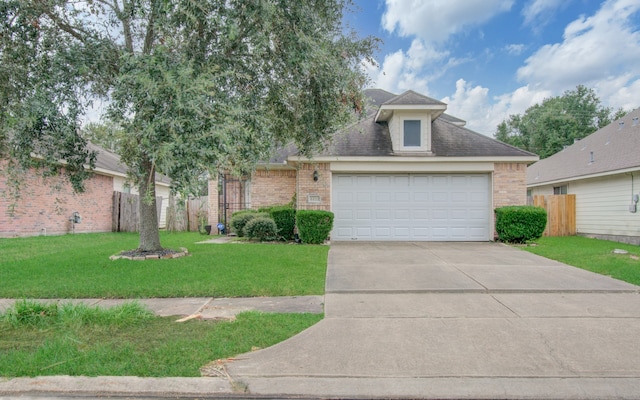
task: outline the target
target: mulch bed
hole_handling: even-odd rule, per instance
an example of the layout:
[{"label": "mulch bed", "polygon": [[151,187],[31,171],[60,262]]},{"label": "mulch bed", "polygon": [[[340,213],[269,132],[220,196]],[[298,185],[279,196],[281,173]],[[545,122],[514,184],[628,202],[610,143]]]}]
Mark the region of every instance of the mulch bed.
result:
[{"label": "mulch bed", "polygon": [[156,251],[144,251],[136,249],[135,250],[123,251],[118,254],[112,256],[109,258],[113,260],[120,259],[124,259],[135,260],[139,261],[151,259],[170,259],[183,257],[189,255],[188,249],[184,248],[180,248],[179,250],[169,249],[164,249]]}]

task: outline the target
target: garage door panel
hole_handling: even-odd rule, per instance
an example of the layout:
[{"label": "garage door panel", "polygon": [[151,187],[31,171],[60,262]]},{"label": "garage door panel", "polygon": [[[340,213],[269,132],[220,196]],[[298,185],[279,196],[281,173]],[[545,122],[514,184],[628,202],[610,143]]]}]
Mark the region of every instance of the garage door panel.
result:
[{"label": "garage door panel", "polygon": [[433,203],[437,204],[438,203],[448,203],[449,199],[449,193],[447,192],[433,192],[431,198]]},{"label": "garage door panel", "polygon": [[332,186],[332,207],[336,216],[332,236],[334,240],[473,240],[489,240],[490,212],[490,174],[335,174]]},{"label": "garage door panel", "polygon": [[429,211],[425,209],[419,209],[413,211],[413,218],[417,220],[428,220],[429,218]]},{"label": "garage door panel", "polygon": [[410,210],[406,209],[399,209],[401,210],[397,210],[393,213],[395,221],[400,221],[409,220],[411,214]]},{"label": "garage door panel", "polygon": [[394,200],[397,202],[407,202],[409,201],[411,197],[409,192],[407,191],[405,192],[398,192],[394,193]]},{"label": "garage door panel", "polygon": [[392,229],[389,227],[376,227],[375,230],[376,237],[381,238],[391,238],[392,236]]},{"label": "garage door panel", "polygon": [[391,202],[393,197],[393,192],[382,191],[380,192],[376,192],[375,195],[376,202],[380,203],[381,202],[385,203],[390,202]]}]

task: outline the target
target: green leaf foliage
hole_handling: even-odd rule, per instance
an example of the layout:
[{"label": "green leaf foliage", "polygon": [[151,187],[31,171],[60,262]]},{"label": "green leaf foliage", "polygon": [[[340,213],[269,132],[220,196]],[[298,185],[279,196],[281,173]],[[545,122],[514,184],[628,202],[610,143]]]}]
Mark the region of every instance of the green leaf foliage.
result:
[{"label": "green leaf foliage", "polygon": [[82,181],[89,176],[84,166],[93,166],[95,155],[87,150],[87,141],[78,133],[82,117],[93,100],[100,99],[107,104],[105,118],[123,131],[118,136],[117,150],[134,183],[147,201],[141,202],[140,250],[153,250],[159,246],[158,225],[153,218],[155,193],[154,178],[156,172],[171,177],[175,192],[194,193],[204,173],[230,172],[238,176],[250,174],[258,161],[267,159],[277,146],[295,143],[303,155],[312,155],[335,131],[351,122],[364,105],[362,89],[367,80],[361,62],[370,59],[377,42],[375,38],[358,38],[343,25],[343,12],[351,6],[351,0],[290,1],[286,0],[113,1],[35,0],[5,0],[0,5],[0,154],[22,169],[36,166],[48,173],[61,173],[60,161],[66,161],[64,170],[77,190],[82,190]]},{"label": "green leaf foliage", "polygon": [[624,116],[626,112],[619,110],[615,112],[610,108],[602,106],[600,100],[593,89],[578,84],[575,90],[566,91],[563,95],[546,99],[541,103],[528,108],[524,114],[512,115],[498,125],[495,136],[498,140],[539,155],[542,160],[562,150],[563,148],[607,125],[614,119]]},{"label": "green leaf foliage", "polygon": [[500,241],[512,243],[525,243],[540,238],[544,231],[547,221],[547,213],[545,209],[541,207],[527,206],[508,206],[495,209],[496,221],[496,230]]},{"label": "green leaf foliage", "polygon": [[298,210],[296,213],[296,222],[300,238],[303,243],[312,244],[321,244],[328,239],[331,230],[333,226],[334,215],[332,212],[319,210]]},{"label": "green leaf foliage", "polygon": [[277,234],[278,230],[276,224],[272,218],[266,217],[256,217],[247,222],[243,230],[245,236],[251,239],[255,239],[260,241],[273,240],[277,239]]},{"label": "green leaf foliage", "polygon": [[244,228],[248,222],[256,217],[258,213],[253,210],[246,210],[233,213],[230,223],[232,231],[239,237],[244,237]]},{"label": "green leaf foliage", "polygon": [[294,236],[294,231],[296,220],[296,210],[291,207],[287,206],[275,206],[270,208],[269,214],[274,221],[277,227],[279,236],[286,240],[293,240]]}]

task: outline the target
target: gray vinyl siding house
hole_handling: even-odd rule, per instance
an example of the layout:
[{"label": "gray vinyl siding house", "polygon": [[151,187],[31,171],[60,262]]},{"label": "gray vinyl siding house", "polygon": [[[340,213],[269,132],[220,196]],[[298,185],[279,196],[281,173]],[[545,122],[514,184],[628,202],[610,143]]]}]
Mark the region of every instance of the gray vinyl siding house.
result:
[{"label": "gray vinyl siding house", "polygon": [[638,209],[638,200],[640,196],[640,124],[638,120],[640,116],[640,109],[636,109],[622,118],[588,136],[550,157],[529,166],[527,173],[528,195],[574,194],[576,198],[576,226],[578,235],[593,237],[635,244],[640,244],[640,213]]}]

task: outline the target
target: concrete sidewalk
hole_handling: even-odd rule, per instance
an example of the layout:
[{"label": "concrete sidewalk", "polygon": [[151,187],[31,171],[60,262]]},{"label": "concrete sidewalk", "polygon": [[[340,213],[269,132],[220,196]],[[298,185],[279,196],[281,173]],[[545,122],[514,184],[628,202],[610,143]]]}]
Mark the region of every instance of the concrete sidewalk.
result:
[{"label": "concrete sidewalk", "polygon": [[[162,316],[198,316],[202,319],[232,319],[239,313],[247,311],[275,312],[280,313],[322,313],[324,309],[324,296],[285,296],[279,297],[229,298],[214,298],[210,297],[194,298],[166,298],[134,299],[42,299],[36,300],[42,302],[75,303],[84,303],[91,306],[110,307],[133,301],[143,304],[157,315]],[[0,312],[4,312],[8,308],[12,306],[16,300],[12,299],[0,299]]]},{"label": "concrete sidewalk", "polygon": [[330,248],[325,301],[325,319],[297,336],[270,348],[237,356],[233,361],[221,366],[217,377],[149,379],[121,377],[78,378],[54,377],[0,381],[0,396],[40,395],[107,396],[133,396],[303,398],[466,398],[483,399],[506,398],[531,399],[584,398],[603,399],[640,399],[640,300],[639,287],[542,258],[520,250],[494,243],[336,243]]}]

